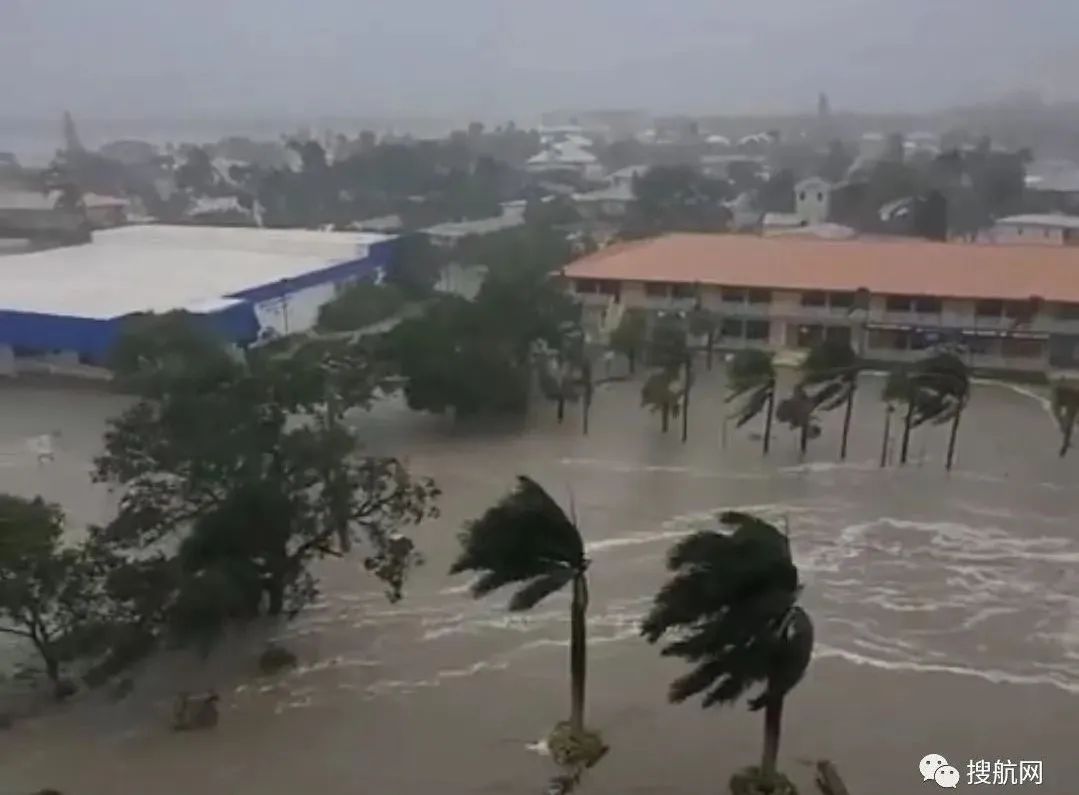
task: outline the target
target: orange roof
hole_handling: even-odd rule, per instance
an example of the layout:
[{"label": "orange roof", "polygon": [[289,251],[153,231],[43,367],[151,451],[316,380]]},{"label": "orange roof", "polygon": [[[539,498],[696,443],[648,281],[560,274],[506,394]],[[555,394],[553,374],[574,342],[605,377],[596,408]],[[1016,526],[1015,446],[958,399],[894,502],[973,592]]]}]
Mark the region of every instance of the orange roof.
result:
[{"label": "orange roof", "polygon": [[1047,300],[1079,303],[1079,247],[940,243],[907,239],[892,241],[847,240],[837,241],[773,238],[730,234],[673,234],[657,238],[614,245],[578,260],[564,269],[569,278],[672,282],[779,289],[849,291],[863,287],[876,294],[913,295],[982,299],[1025,299],[1035,295]]}]

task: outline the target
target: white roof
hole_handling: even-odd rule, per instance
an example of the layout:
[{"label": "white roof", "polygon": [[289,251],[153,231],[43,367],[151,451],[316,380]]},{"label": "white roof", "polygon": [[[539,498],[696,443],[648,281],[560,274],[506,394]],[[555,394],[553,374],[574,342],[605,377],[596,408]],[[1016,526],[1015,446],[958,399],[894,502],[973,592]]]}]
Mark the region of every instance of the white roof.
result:
[{"label": "white roof", "polygon": [[588,203],[593,202],[630,202],[636,198],[632,184],[623,181],[611,186],[590,192],[575,194],[573,198],[575,201]]},{"label": "white roof", "polygon": [[1057,214],[1028,214],[1001,218],[996,221],[996,225],[1020,225],[1058,228],[1079,229],[1079,217]]},{"label": "white roof", "polygon": [[823,178],[816,176],[812,176],[798,182],[795,186],[795,190],[798,191],[804,189],[815,189],[819,187],[829,189],[831,188],[831,183]]},{"label": "white roof", "polygon": [[487,218],[457,222],[447,222],[432,226],[423,230],[427,235],[446,238],[462,238],[471,235],[485,235],[524,224],[525,207],[505,207],[501,215]]},{"label": "white roof", "polygon": [[218,306],[225,296],[366,256],[369,245],[393,238],[383,234],[186,226],[139,225],[96,232],[92,243],[0,257],[0,311],[7,310],[106,319],[143,311],[167,311],[179,308]]}]

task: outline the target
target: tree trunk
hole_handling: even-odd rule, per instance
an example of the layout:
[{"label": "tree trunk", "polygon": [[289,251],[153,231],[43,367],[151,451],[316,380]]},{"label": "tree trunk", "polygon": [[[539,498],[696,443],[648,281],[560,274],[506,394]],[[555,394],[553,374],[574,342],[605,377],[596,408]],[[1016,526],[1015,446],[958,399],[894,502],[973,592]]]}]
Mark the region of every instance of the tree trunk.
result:
[{"label": "tree trunk", "polygon": [[687,357],[685,364],[685,385],[683,394],[682,417],[682,431],[681,442],[686,443],[688,436],[688,419],[690,392],[691,376],[691,359]]},{"label": "tree trunk", "polygon": [[1067,417],[1067,421],[1063,431],[1062,445],[1059,452],[1061,458],[1065,457],[1070,448],[1073,430],[1076,418],[1073,413],[1069,413]]},{"label": "tree trunk", "polygon": [[[340,472],[336,467],[332,467],[327,479],[331,486],[331,514],[340,552],[346,553],[352,550],[352,540],[349,530],[348,505],[349,497],[347,493],[348,485],[341,483]],[[327,395],[327,428],[332,431],[338,427],[340,416],[337,404],[336,394],[331,388]]]},{"label": "tree trunk", "polygon": [[803,460],[807,452],[808,436],[811,419],[808,415],[801,424],[800,433],[800,440],[799,444],[800,448],[800,456]]},{"label": "tree trunk", "polygon": [[842,430],[840,457],[841,461],[845,461],[847,456],[849,432],[851,420],[855,393],[855,389],[852,387],[846,403],[845,411]]},{"label": "tree trunk", "polygon": [[560,424],[563,422],[565,413],[565,399],[561,394],[557,399],[557,419]]},{"label": "tree trunk", "polygon": [[570,723],[572,731],[577,734],[583,731],[584,723],[585,690],[586,680],[586,612],[588,604],[588,591],[586,578],[583,572],[574,577],[571,610],[570,672],[571,676],[571,700]]},{"label": "tree trunk", "polygon": [[765,706],[764,727],[764,744],[760,771],[762,779],[767,783],[775,777],[777,770],[777,761],[780,738],[783,698],[781,697],[770,698]]},{"label": "tree trunk", "polygon": [[715,334],[713,330],[709,330],[707,338],[707,343],[706,366],[708,371],[711,371],[713,367],[713,351]]},{"label": "tree trunk", "polygon": [[635,374],[636,354],[636,350],[631,350],[628,355],[629,373],[631,376]]},{"label": "tree trunk", "polygon": [[668,403],[664,403],[661,410],[661,428],[663,433],[667,433],[669,429],[670,407]]},{"label": "tree trunk", "polygon": [[914,410],[914,400],[912,395],[908,402],[908,409],[905,417],[901,450],[900,464],[905,465],[908,459],[909,441]]},{"label": "tree trunk", "polygon": [[952,469],[959,425],[962,412],[962,408],[960,408],[953,419],[949,439],[946,462],[946,468],[949,472]]},{"label": "tree trunk", "polygon": [[890,438],[890,426],[893,409],[891,405],[887,403],[886,410],[884,428],[882,442],[880,461],[880,467],[884,468],[887,463],[889,436]]},{"label": "tree trunk", "polygon": [[763,438],[763,455],[769,454],[772,422],[774,412],[775,392],[775,384],[773,383],[771,387],[767,402],[765,424],[765,428]]}]

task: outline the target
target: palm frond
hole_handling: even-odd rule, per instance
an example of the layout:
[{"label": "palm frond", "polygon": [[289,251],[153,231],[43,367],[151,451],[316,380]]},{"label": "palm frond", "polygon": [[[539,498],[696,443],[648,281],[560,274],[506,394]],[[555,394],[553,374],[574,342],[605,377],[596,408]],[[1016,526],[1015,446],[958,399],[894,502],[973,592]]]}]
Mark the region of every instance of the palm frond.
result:
[{"label": "palm frond", "polygon": [[760,414],[766,407],[774,389],[774,384],[766,383],[755,390],[731,415],[737,420],[736,427],[742,427],[747,424]]},{"label": "palm frond", "polygon": [[519,476],[517,487],[491,507],[479,518],[467,524],[460,536],[462,550],[451,567],[450,574],[472,571],[483,572],[481,595],[509,583],[530,580],[563,568],[575,570],[584,566],[584,545],[578,529],[546,491],[529,477]]},{"label": "palm frond", "polygon": [[545,598],[563,587],[572,580],[576,573],[572,568],[564,567],[536,577],[514,593],[509,604],[509,610],[514,612],[529,610]]}]

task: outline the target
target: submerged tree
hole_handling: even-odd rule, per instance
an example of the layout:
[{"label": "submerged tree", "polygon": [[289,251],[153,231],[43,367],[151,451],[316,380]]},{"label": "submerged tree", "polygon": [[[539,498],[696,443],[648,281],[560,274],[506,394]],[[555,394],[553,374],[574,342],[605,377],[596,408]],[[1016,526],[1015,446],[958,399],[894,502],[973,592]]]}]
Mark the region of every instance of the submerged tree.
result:
[{"label": "submerged tree", "polygon": [[772,421],[775,404],[776,374],[771,354],[758,349],[744,349],[735,354],[728,364],[727,370],[728,392],[726,399],[727,403],[742,401],[736,406],[732,417],[737,420],[736,427],[742,427],[765,411],[765,425],[763,437],[763,454],[769,453]]},{"label": "submerged tree", "polygon": [[679,417],[682,410],[685,393],[685,381],[681,378],[677,369],[661,369],[651,374],[642,386],[641,395],[641,405],[648,408],[651,412],[660,414],[661,420],[661,429],[665,434],[669,429],[670,419]]},{"label": "submerged tree", "polygon": [[859,369],[858,357],[848,343],[826,340],[811,348],[801,367],[801,377],[790,399],[781,403],[777,410],[777,418],[801,430],[801,449],[804,455],[807,440],[820,434],[820,429],[815,420],[816,413],[834,410],[840,406],[845,406],[840,453],[841,461],[846,458],[850,425]]},{"label": "submerged tree", "polygon": [[970,381],[968,369],[959,357],[949,352],[937,352],[915,363],[909,367],[892,373],[886,381],[882,396],[889,406],[898,401],[906,405],[900,459],[900,464],[905,464],[908,458],[910,434],[912,430],[928,423],[939,425],[951,422],[946,462],[947,469],[952,468],[960,418],[970,396]]},{"label": "submerged tree", "polygon": [[[587,571],[589,563],[579,529],[544,489],[529,477],[519,476],[516,489],[466,526],[460,537],[461,552],[449,573],[476,572],[479,576],[470,589],[477,599],[506,585],[519,586],[510,599],[509,611],[528,611],[545,598],[568,585],[572,588],[570,611],[570,717],[567,725],[557,727],[554,736],[575,747],[588,747],[586,758],[568,760],[572,766],[593,764],[606,750],[596,734],[586,731],[584,721],[586,670],[586,613],[588,605]],[[552,741],[552,753],[559,754]]]},{"label": "submerged tree", "polygon": [[1064,378],[1056,378],[1051,385],[1051,404],[1052,412],[1061,433],[1062,440],[1059,455],[1064,458],[1070,449],[1073,432],[1079,413],[1079,383],[1073,380]]},{"label": "submerged tree", "polygon": [[703,692],[703,707],[734,703],[755,685],[763,686],[760,693],[748,701],[751,710],[765,712],[764,746],[760,766],[735,775],[730,784],[735,795],[760,792],[791,793],[794,787],[776,771],[784,697],[803,677],[813,652],[814,630],[808,615],[797,603],[802,587],[790,553],[789,539],[770,523],[749,514],[729,511],[719,515],[724,531],[700,531],[679,542],[669,552],[667,565],[673,576],[656,595],[653,606],[642,625],[642,635],[652,644],[671,633],[676,636],[662,648],[662,655],[682,657],[695,668],[672,683],[668,697],[676,704]]},{"label": "submerged tree", "polygon": [[647,316],[644,310],[636,308],[628,308],[623,313],[618,324],[611,333],[610,340],[610,346],[616,352],[627,357],[630,375],[635,373],[637,360],[646,343],[647,337]]}]

